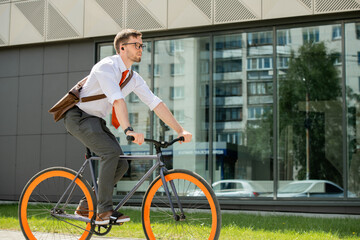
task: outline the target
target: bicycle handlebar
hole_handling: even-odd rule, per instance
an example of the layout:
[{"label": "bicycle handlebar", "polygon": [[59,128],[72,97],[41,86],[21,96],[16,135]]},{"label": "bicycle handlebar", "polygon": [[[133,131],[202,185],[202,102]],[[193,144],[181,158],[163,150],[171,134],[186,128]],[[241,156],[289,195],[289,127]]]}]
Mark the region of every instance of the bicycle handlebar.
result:
[{"label": "bicycle handlebar", "polygon": [[[157,141],[153,139],[149,139],[145,138],[144,141],[149,143],[153,143],[156,146],[162,148],[166,148],[172,145],[176,142],[180,141],[184,141],[184,137],[181,136],[181,137],[175,139],[169,142],[163,141]],[[136,139],[132,136],[128,136],[125,138],[129,141],[133,141]]]}]

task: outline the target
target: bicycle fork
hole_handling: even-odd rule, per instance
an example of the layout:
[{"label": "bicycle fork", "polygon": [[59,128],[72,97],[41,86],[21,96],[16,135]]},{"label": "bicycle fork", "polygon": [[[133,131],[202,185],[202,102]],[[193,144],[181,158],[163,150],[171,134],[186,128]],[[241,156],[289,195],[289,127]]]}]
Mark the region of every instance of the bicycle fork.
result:
[{"label": "bicycle fork", "polygon": [[169,191],[167,183],[165,179],[165,176],[164,171],[168,171],[167,170],[165,167],[161,167],[160,170],[160,174],[161,178],[166,194],[169,201],[170,206],[173,214],[173,219],[174,217],[175,221],[184,221],[186,217],[185,216],[180,200],[178,195],[174,184],[172,180],[169,181],[171,187],[173,192],[173,194],[175,197],[179,208],[181,213],[180,217],[175,211],[173,203],[171,199],[171,195]]}]

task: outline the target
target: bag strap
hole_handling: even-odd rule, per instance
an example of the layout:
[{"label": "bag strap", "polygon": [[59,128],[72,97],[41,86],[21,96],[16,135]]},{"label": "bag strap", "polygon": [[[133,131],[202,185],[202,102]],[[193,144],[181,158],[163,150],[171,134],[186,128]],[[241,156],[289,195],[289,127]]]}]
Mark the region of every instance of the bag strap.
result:
[{"label": "bag strap", "polygon": [[120,86],[120,89],[123,89],[131,79],[133,75],[133,71],[131,70],[129,75],[125,80]]},{"label": "bag strap", "polygon": [[[100,95],[95,95],[81,98],[81,102],[87,102],[101,99],[106,98],[106,95],[104,94],[98,94]],[[133,71],[131,70],[129,75],[120,86],[120,89],[123,89],[126,85],[131,79],[133,75]],[[85,80],[84,82],[80,81],[79,84],[80,82],[82,83],[77,85],[81,85],[81,88],[78,90],[80,91],[86,80],[84,79]]]}]

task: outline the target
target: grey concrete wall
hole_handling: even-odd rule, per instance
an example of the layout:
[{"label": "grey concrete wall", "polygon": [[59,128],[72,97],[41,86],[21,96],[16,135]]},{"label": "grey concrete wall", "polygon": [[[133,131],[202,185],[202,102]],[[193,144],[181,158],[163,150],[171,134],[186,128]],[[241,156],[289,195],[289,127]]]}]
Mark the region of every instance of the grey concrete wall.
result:
[{"label": "grey concrete wall", "polygon": [[81,143],[67,133],[62,120],[56,124],[47,110],[66,93],[66,91],[70,88],[79,80],[88,74],[94,63],[95,45],[92,40],[85,40],[80,42],[54,43],[32,46],[26,46],[0,49],[0,157],[0,199],[7,200],[18,200],[24,186],[33,175],[42,169],[53,166],[64,166],[78,170],[83,162],[85,149]]}]

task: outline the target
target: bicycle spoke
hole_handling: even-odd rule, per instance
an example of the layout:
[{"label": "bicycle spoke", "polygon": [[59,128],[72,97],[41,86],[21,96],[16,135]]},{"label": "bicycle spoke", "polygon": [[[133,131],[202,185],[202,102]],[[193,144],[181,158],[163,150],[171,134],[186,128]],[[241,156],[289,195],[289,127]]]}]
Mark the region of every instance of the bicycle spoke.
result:
[{"label": "bicycle spoke", "polygon": [[[34,180],[30,180],[25,189],[20,199],[25,204],[20,204],[19,217],[24,235],[31,239],[34,235],[36,239],[51,239],[55,240],[68,239],[78,239],[82,237],[89,239],[92,234],[92,229],[90,223],[84,222],[76,219],[68,218],[73,214],[80,199],[85,196],[85,192],[89,193],[91,188],[87,186],[79,179],[76,180],[75,184],[70,187],[72,191],[64,195],[64,202],[58,202],[61,196],[74,178],[75,174],[73,171],[63,168],[51,168],[41,172],[33,178]],[[93,213],[93,205],[91,205],[91,210]],[[24,199],[24,195],[29,197]],[[74,206],[68,205],[70,202]],[[58,205],[57,209],[53,208]]]},{"label": "bicycle spoke", "polygon": [[[151,203],[150,208],[143,207],[143,216],[147,218],[142,221],[147,238],[166,239],[187,239],[191,240],[198,239],[218,239],[220,230],[220,214],[217,213],[220,209],[219,205],[211,188],[205,181],[200,179],[198,175],[194,176],[191,172],[184,170],[171,170],[166,175],[166,179],[173,182],[181,205],[183,209],[185,217],[181,219],[182,213],[179,208],[177,200],[171,187],[169,188],[172,204],[173,202],[175,213],[181,218],[177,221],[174,217],[169,202],[168,198],[163,196],[164,189],[161,183],[161,179],[155,179],[145,196],[143,205]],[[211,214],[214,210],[216,214]]]}]

